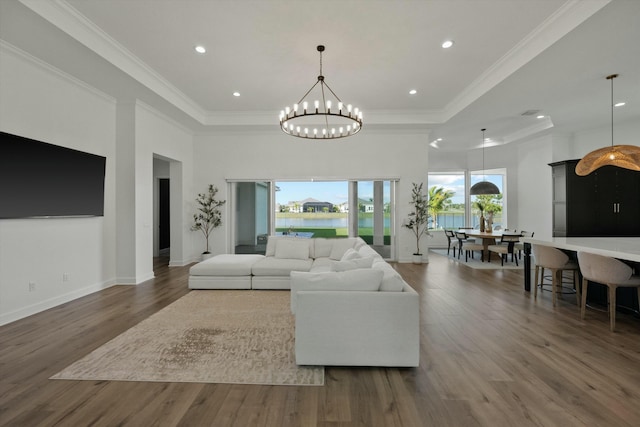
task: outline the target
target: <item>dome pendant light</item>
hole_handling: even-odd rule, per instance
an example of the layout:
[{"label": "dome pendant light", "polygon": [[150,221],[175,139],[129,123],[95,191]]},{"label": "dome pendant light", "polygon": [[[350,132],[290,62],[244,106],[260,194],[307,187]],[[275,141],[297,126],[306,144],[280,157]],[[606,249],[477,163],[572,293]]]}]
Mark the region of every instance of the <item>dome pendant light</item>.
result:
[{"label": "dome pendant light", "polygon": [[[470,189],[470,195],[491,195],[500,194],[500,191],[496,185],[488,181],[484,180],[473,185]],[[487,129],[481,129],[482,133],[482,142],[483,164],[483,180],[484,178],[484,148],[485,140],[484,133]]]},{"label": "dome pendant light", "polygon": [[[279,121],[281,129],[286,134],[301,138],[324,140],[341,138],[354,135],[361,130],[363,123],[363,112],[357,108],[353,108],[351,104],[345,105],[327,84],[322,72],[322,52],[326,49],[322,44],[316,47],[320,55],[320,72],[316,82],[292,108],[288,106],[280,112]],[[319,85],[319,96],[312,104],[305,100],[308,95]],[[335,98],[336,102],[332,105],[332,100],[325,100],[325,87]]]},{"label": "dome pendant light", "polygon": [[611,146],[602,148],[591,152],[584,156],[577,164],[575,170],[576,174],[580,176],[584,176],[589,174],[599,168],[608,165],[638,171],[640,171],[640,147],[629,145],[613,145],[613,113],[614,109],[613,94],[613,81],[619,74],[613,74],[606,77],[611,83]]}]

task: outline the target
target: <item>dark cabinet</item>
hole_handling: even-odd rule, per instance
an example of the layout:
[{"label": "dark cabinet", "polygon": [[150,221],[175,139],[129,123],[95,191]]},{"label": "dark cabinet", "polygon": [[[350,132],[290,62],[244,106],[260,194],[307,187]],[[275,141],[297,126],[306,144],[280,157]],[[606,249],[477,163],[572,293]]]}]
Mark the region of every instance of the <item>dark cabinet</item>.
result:
[{"label": "dark cabinet", "polygon": [[579,160],[551,163],[553,180],[553,237],[640,236],[640,172],[609,166],[602,167],[584,177],[575,174],[575,167]]}]

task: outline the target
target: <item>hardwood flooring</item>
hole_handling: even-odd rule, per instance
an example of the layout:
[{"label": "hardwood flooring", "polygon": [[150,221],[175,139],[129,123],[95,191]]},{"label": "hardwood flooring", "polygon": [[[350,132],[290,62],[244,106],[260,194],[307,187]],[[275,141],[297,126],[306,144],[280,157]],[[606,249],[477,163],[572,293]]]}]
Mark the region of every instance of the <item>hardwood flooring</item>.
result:
[{"label": "hardwood flooring", "polygon": [[554,310],[549,292],[543,292],[535,302],[533,295],[523,291],[521,270],[475,270],[433,253],[429,265],[393,264],[421,296],[421,364],[416,369],[327,368],[325,387],[262,386],[211,384],[48,380],[50,376],[187,293],[188,267],[168,268],[165,259],[157,259],[156,278],[137,286],[116,286],[7,325],[0,327],[0,426],[421,426],[640,426],[640,319],[619,313],[617,333],[609,333],[607,313],[590,309],[582,322],[574,296],[565,295]]}]

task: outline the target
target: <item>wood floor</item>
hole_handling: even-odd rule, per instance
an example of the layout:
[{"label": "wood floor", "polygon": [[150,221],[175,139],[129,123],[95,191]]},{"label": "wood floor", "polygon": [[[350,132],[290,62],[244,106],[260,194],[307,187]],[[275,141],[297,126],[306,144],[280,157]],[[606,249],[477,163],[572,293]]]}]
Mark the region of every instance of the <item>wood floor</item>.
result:
[{"label": "wood floor", "polygon": [[574,296],[565,295],[554,310],[549,292],[544,292],[535,302],[532,295],[523,291],[521,270],[475,270],[433,253],[428,265],[398,264],[394,265],[421,296],[421,363],[417,369],[326,368],[326,386],[313,387],[49,380],[52,375],[187,293],[187,268],[167,268],[165,259],[158,259],[155,279],[138,286],[116,286],[0,328],[0,426],[421,426],[640,426],[640,319],[620,314],[617,333],[609,333],[606,312],[588,310],[585,321],[580,320]]}]

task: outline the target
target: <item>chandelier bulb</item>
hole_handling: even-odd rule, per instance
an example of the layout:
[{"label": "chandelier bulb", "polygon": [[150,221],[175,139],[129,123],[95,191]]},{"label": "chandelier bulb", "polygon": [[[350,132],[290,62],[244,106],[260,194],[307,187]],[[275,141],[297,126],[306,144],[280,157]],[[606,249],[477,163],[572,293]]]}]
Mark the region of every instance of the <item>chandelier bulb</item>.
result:
[{"label": "chandelier bulb", "polygon": [[[340,138],[354,135],[362,129],[362,112],[350,104],[344,104],[327,84],[322,72],[322,58],[323,46],[317,46],[320,54],[320,74],[317,81],[298,102],[280,111],[280,126],[285,133],[302,138],[317,138],[321,132],[323,138],[329,139]],[[312,101],[306,102],[309,98],[313,99],[311,93],[316,86],[320,86],[316,94],[319,99],[314,100],[315,111],[310,105]],[[325,123],[318,128],[310,128],[305,126],[312,125],[314,121],[319,122],[319,118]],[[328,90],[335,100],[328,100],[324,97]],[[312,123],[304,122],[308,117]],[[338,119],[337,123],[331,122]],[[309,116],[315,116],[312,120]],[[290,122],[295,122],[296,126]]]}]

